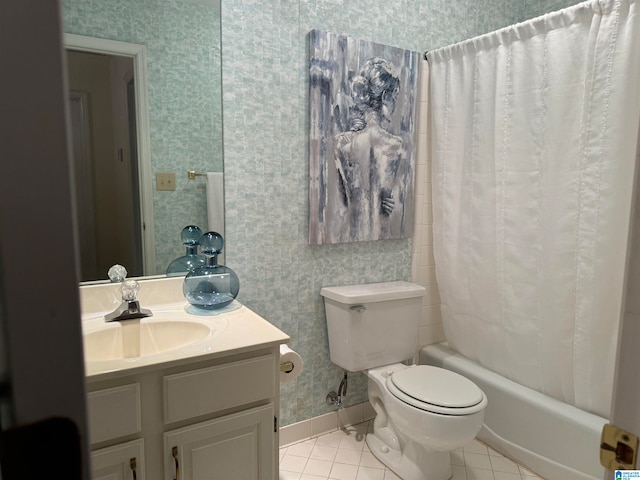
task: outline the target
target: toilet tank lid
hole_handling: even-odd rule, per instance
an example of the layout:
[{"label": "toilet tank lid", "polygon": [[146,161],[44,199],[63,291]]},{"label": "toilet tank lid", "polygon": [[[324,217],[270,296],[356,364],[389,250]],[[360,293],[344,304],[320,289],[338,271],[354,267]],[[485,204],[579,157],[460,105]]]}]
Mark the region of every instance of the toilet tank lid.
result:
[{"label": "toilet tank lid", "polygon": [[323,287],[320,292],[322,296],[338,302],[351,305],[356,304],[378,302],[383,301],[421,297],[425,294],[426,290],[424,287],[409,282],[401,281],[355,285],[329,287]]}]

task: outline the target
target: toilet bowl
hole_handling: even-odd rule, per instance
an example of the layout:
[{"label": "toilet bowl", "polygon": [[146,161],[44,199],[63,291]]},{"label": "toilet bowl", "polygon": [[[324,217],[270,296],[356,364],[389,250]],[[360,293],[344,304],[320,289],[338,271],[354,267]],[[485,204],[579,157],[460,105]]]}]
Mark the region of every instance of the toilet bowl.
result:
[{"label": "toilet bowl", "polygon": [[395,364],[367,370],[369,399],[376,413],[373,433],[367,435],[366,441],[373,454],[404,480],[443,480],[451,477],[450,451],[466,444],[474,439],[481,427],[487,402],[486,396],[474,383],[460,375],[440,368],[427,366],[407,366],[403,364]]},{"label": "toilet bowl", "polygon": [[376,413],[373,432],[367,435],[366,441],[373,454],[404,480],[446,480],[451,477],[450,452],[474,439],[481,427],[487,400],[485,395],[474,383],[457,373],[433,366],[411,365],[401,363],[413,357],[424,288],[407,282],[387,282],[377,284],[325,287],[321,291],[325,303],[331,360],[337,365],[351,372],[362,371],[367,374],[369,400]]}]

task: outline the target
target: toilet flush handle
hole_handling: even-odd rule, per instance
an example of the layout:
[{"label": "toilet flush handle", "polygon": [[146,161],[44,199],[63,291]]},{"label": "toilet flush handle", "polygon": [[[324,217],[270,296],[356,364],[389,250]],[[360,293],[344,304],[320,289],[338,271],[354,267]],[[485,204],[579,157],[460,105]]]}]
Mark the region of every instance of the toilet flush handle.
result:
[{"label": "toilet flush handle", "polygon": [[359,313],[364,313],[362,312],[366,311],[366,307],[364,305],[358,304],[360,305],[354,305],[350,307],[350,310],[353,310],[358,312]]}]

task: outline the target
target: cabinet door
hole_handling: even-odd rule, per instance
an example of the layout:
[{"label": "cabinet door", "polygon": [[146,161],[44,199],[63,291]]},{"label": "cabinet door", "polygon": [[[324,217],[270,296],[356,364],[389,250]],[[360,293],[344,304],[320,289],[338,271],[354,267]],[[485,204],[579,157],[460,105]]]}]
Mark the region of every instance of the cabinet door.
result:
[{"label": "cabinet door", "polygon": [[130,442],[93,451],[91,454],[92,472],[91,480],[144,480],[145,476],[144,471],[144,448],[143,439]]},{"label": "cabinet door", "polygon": [[274,412],[273,403],[268,405],[247,410],[165,433],[165,480],[275,480],[274,471]]}]

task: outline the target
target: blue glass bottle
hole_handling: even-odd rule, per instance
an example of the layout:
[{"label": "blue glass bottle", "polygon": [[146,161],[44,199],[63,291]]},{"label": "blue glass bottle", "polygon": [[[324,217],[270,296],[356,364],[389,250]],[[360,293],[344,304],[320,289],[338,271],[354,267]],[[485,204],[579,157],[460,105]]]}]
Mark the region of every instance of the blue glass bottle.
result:
[{"label": "blue glass bottle", "polygon": [[167,268],[166,273],[167,276],[179,276],[184,275],[197,267],[205,265],[205,258],[198,254],[197,250],[202,233],[201,229],[193,224],[184,228],[181,233],[181,239],[186,248],[186,253],[184,256],[174,259]]},{"label": "blue glass bottle", "polygon": [[233,270],[225,266],[217,264],[218,254],[222,251],[224,244],[223,237],[216,232],[206,232],[200,240],[201,252],[206,256],[205,265],[197,267],[186,275],[183,285],[183,292],[186,299],[196,307],[209,310],[219,309],[228,305],[237,297],[239,290],[239,279]]}]

